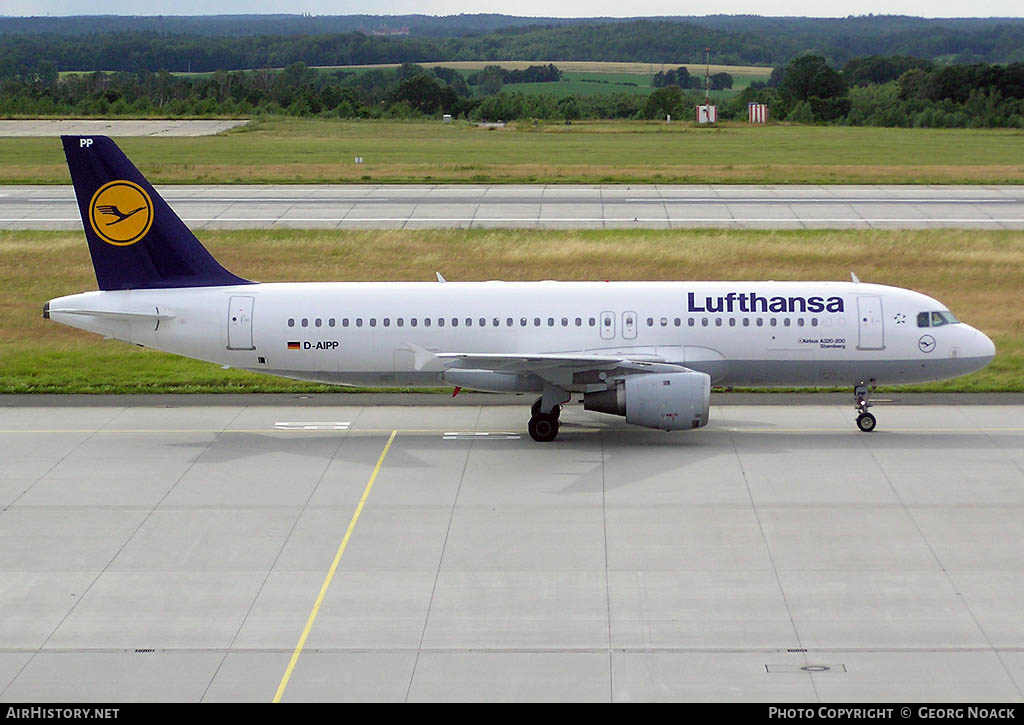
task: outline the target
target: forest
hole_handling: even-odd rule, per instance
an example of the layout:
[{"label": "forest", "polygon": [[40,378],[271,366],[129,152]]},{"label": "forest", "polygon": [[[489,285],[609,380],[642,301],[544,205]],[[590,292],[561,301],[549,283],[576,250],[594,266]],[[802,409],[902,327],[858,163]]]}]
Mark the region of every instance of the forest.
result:
[{"label": "forest", "polygon": [[[614,21],[606,19],[521,19],[489,15],[431,19],[424,16],[347,16],[335,17],[276,16],[276,25],[264,16],[212,16],[208,18],[129,18],[106,16],[75,18],[0,18],[0,77],[15,75],[43,59],[54,63],[59,71],[202,72],[284,67],[298,61],[313,66],[480,60],[626,61],[676,65],[703,62],[705,49],[711,47],[716,64],[781,66],[811,51],[837,68],[853,58],[874,55],[901,55],[952,63],[1008,63],[1024,61],[1024,19],[927,19],[896,16],[867,16],[839,19],[773,18],[742,16]],[[403,22],[401,35],[376,35]]]}]

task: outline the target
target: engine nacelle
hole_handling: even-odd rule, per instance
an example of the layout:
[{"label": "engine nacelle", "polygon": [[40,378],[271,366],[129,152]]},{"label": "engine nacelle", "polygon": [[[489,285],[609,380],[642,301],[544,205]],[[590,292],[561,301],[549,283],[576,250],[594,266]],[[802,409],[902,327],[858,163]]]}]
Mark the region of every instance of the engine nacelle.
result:
[{"label": "engine nacelle", "polygon": [[608,390],[585,394],[583,399],[584,409],[624,416],[628,423],[645,427],[666,430],[682,430],[702,427],[708,423],[711,379],[706,373],[691,371],[665,374],[647,373],[631,375],[616,383],[616,387]]}]

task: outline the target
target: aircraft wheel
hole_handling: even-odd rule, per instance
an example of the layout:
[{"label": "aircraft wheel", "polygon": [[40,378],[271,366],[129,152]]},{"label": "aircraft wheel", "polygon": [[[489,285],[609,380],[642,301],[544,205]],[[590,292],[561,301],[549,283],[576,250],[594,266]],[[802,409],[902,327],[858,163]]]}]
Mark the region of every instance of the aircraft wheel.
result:
[{"label": "aircraft wheel", "polygon": [[531,438],[538,442],[549,442],[555,439],[558,433],[559,427],[558,418],[555,416],[547,416],[538,414],[531,417],[528,427]]},{"label": "aircraft wheel", "polygon": [[876,420],[874,415],[870,413],[862,413],[857,418],[857,427],[863,432],[869,432],[873,431],[876,425]]}]

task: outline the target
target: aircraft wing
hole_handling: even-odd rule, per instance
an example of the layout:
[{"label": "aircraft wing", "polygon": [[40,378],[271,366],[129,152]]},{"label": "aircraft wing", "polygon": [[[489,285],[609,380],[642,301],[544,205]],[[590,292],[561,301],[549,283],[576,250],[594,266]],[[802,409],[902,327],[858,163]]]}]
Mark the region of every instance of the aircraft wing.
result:
[{"label": "aircraft wing", "polygon": [[554,376],[545,375],[545,371],[575,374],[591,371],[621,374],[683,372],[689,369],[682,366],[665,362],[660,357],[643,355],[635,357],[592,355],[567,353],[505,354],[448,352],[450,353],[433,353],[432,357],[447,368],[481,369],[498,372],[521,373],[533,373],[547,380]]}]

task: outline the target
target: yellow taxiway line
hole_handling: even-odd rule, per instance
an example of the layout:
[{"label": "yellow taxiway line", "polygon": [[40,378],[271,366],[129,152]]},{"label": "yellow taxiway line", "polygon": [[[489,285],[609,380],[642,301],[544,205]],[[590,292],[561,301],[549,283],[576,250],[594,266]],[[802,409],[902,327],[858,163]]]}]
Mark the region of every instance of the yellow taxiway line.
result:
[{"label": "yellow taxiway line", "polygon": [[379,457],[338,549],[331,566],[325,578],[303,631],[300,637],[274,697],[273,702],[280,702],[298,660],[317,617],[324,598],[337,569],[376,479],[382,467],[383,462],[398,432],[392,429],[390,436]]}]

